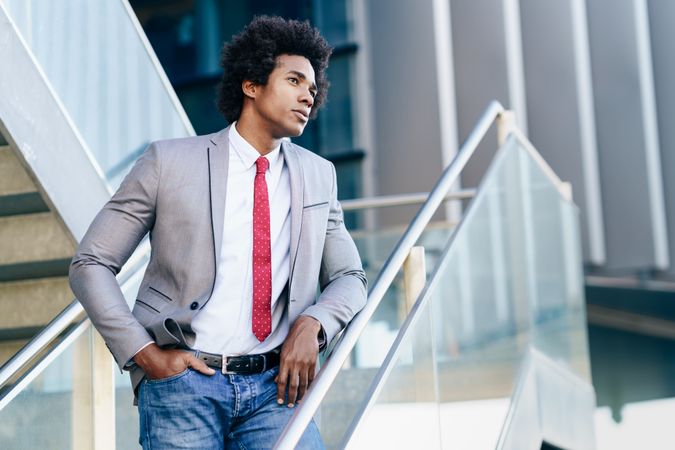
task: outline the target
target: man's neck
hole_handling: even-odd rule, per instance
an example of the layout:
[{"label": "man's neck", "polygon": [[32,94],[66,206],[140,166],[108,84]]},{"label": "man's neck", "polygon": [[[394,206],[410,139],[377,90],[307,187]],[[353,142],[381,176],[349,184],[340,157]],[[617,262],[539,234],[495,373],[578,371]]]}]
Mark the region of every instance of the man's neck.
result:
[{"label": "man's neck", "polygon": [[262,126],[256,126],[255,121],[248,117],[245,117],[243,113],[242,115],[235,124],[236,130],[247,142],[263,156],[271,152],[281,144],[281,138],[274,138],[271,134],[267,132],[266,128]]}]

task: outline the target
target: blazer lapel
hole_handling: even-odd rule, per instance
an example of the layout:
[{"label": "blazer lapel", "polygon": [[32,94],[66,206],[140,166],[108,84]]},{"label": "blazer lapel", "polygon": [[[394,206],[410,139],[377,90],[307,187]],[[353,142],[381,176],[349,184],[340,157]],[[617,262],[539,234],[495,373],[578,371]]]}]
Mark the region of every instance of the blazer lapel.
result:
[{"label": "blazer lapel", "polygon": [[226,195],[227,181],[229,158],[229,126],[216,134],[210,141],[215,145],[208,147],[210,193],[211,207],[212,230],[214,237],[214,247],[216,266],[219,260],[222,244]]},{"label": "blazer lapel", "polygon": [[289,172],[291,196],[291,226],[290,249],[290,267],[289,280],[292,280],[294,266],[298,248],[302,219],[304,184],[304,178],[301,165],[297,154],[292,145],[286,141],[282,141],[281,147]]}]

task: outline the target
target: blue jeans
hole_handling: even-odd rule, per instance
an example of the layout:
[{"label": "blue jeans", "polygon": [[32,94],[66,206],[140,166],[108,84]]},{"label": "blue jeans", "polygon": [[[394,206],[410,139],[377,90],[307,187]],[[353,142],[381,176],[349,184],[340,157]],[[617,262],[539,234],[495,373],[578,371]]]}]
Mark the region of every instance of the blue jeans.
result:
[{"label": "blue jeans", "polygon": [[[293,408],[277,404],[276,399],[277,386],[274,379],[278,372],[278,367],[259,374],[245,375],[223,374],[219,372],[209,377],[191,369],[168,378],[157,380],[143,380],[139,388],[138,399],[140,422],[140,443],[144,450],[175,449],[214,449],[241,450],[270,449],[294,412]],[[314,420],[306,430],[297,448],[311,450],[325,448]]]}]

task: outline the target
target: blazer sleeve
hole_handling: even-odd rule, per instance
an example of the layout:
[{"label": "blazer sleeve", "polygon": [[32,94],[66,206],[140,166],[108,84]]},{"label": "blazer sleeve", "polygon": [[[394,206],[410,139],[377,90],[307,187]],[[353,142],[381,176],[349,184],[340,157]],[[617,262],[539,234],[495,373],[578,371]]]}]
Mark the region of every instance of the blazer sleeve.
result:
[{"label": "blazer sleeve", "polygon": [[161,170],[157,144],[151,144],[137,161],[116,192],[97,215],[77,248],[69,270],[70,287],[103,338],[121,370],[140,348],[154,340],[131,313],[116,278],[122,267],[154,224],[156,202]]},{"label": "blazer sleeve", "polygon": [[320,289],[321,293],[316,303],[305,310],[302,314],[313,317],[321,323],[325,336],[326,345],[349,323],[356,313],[360,311],[366,303],[367,293],[367,281],[357,249],[350,235],[344,225],[343,212],[337,197],[337,186],[335,168],[331,163],[332,177],[332,188],[328,221],[319,276]]}]

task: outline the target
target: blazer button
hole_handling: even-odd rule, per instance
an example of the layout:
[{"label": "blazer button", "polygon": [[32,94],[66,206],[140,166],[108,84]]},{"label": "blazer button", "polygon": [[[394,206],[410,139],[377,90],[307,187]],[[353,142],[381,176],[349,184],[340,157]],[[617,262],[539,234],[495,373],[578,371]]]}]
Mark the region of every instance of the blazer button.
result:
[{"label": "blazer button", "polygon": [[190,306],[191,311],[192,310],[196,310],[199,306],[198,302],[192,302]]}]

